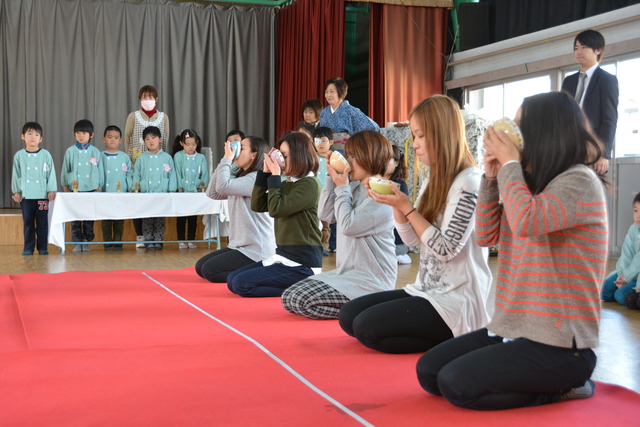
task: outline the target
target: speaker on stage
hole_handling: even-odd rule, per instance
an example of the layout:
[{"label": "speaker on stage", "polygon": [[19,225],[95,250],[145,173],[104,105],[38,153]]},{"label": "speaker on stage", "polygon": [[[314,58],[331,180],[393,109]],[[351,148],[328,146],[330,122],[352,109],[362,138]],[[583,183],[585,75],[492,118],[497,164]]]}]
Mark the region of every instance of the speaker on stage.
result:
[{"label": "speaker on stage", "polygon": [[489,3],[461,3],[458,7],[459,37],[459,46],[461,51],[483,46],[490,43],[490,33]]}]

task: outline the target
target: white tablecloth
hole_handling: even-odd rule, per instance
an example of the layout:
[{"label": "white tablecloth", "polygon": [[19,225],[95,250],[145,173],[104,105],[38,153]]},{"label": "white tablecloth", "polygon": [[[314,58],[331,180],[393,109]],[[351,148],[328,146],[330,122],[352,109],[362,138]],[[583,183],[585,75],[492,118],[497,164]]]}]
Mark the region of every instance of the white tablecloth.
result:
[{"label": "white tablecloth", "polygon": [[64,223],[77,220],[124,219],[158,217],[217,214],[221,222],[228,219],[228,209],[226,200],[213,200],[207,197],[205,193],[111,193],[97,192],[85,193],[61,192],[56,194],[55,201],[50,203],[49,220],[49,243],[64,248],[65,241],[64,228]]}]

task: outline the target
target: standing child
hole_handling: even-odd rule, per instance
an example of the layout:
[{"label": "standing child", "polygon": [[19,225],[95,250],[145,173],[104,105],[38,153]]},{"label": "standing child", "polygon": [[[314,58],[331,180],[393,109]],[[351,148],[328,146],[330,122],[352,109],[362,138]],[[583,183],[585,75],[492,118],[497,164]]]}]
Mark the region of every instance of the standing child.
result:
[{"label": "standing child", "polygon": [[[94,134],[94,128],[91,121],[84,119],[78,121],[74,126],[74,130],[76,141],[74,145],[68,148],[64,156],[61,174],[61,182],[65,192],[75,191],[82,192],[89,192],[100,191],[104,183],[104,174],[101,160],[102,156],[98,148],[90,144]],[[79,243],[74,247],[74,252],[89,252],[88,244],[81,243],[93,241],[94,237],[94,221],[72,221],[72,241]]]},{"label": "standing child", "polygon": [[[177,188],[175,170],[173,160],[169,154],[165,152],[160,148],[162,140],[160,129],[154,126],[151,126],[143,130],[143,137],[147,151],[141,154],[135,163],[133,180],[134,184],[139,183],[139,192],[175,192]],[[149,242],[164,240],[165,225],[165,217],[142,218],[143,240]],[[162,243],[144,243],[146,249],[152,249],[161,250],[163,246]]]},{"label": "standing child", "polygon": [[394,289],[396,280],[397,266],[394,241],[392,208],[375,202],[368,194],[366,184],[371,176],[383,176],[393,153],[391,143],[377,131],[359,131],[351,136],[345,146],[345,154],[350,165],[341,176],[330,166],[326,167],[331,176],[321,194],[319,205],[320,217],[328,221],[337,221],[338,240],[339,244],[336,259],[336,269],[304,279],[285,290],[282,296],[282,304],[288,312],[312,319],[336,319],[342,306],[353,299],[367,294]]},{"label": "standing child", "polygon": [[[124,149],[134,165],[139,155],[146,150],[143,138],[143,130],[150,126],[154,126],[160,129],[162,141],[160,147],[163,151],[167,152],[167,137],[170,135],[169,118],[165,113],[157,110],[158,93],[155,87],[150,85],[146,85],[141,87],[138,93],[138,99],[140,103],[140,109],[130,113],[127,118],[124,137]],[[133,221],[138,241],[143,241],[142,230],[142,219],[135,219]],[[135,247],[143,247],[142,243],[138,243]]]},{"label": "standing child", "polygon": [[[202,141],[198,134],[192,129],[185,129],[175,138],[173,148],[175,170],[177,181],[177,187],[179,192],[196,192],[205,189],[209,182],[209,176],[207,164],[205,156],[200,153],[202,146]],[[177,218],[177,236],[178,240],[185,240],[185,228],[188,228],[186,236],[188,240],[194,240],[195,238],[197,223],[197,215]],[[193,242],[179,242],[179,248],[184,249],[188,248],[193,249],[197,247]]]},{"label": "standing child", "polygon": [[[262,138],[250,136],[241,141],[241,150],[237,157],[228,140],[225,144],[225,153],[218,166],[212,175],[207,194],[212,199],[227,199],[230,220],[229,227],[229,242],[227,247],[205,255],[195,265],[197,275],[215,283],[226,283],[228,275],[239,268],[271,257],[275,252],[275,240],[273,220],[267,212],[254,212],[251,208],[251,197],[258,171],[263,169],[264,156],[269,150],[269,144]],[[235,174],[232,169],[234,159],[237,170]]]},{"label": "standing child", "polygon": [[[319,162],[319,169],[316,177],[321,188],[321,190],[325,188],[327,173],[327,156],[331,151],[331,147],[333,143],[333,133],[329,127],[317,127],[312,134]],[[331,230],[330,223],[326,221],[321,221],[322,225],[321,238],[323,249],[323,256],[329,256],[329,241],[331,237]]]},{"label": "standing child", "polygon": [[303,119],[296,125],[296,129],[300,129],[304,124],[307,124],[317,128],[319,124],[320,116],[323,106],[320,100],[316,98],[317,99],[309,99],[305,101],[302,107]]},{"label": "standing child", "polygon": [[595,384],[589,379],[596,365],[596,356],[592,349],[598,345],[601,308],[599,289],[605,271],[608,253],[606,200],[602,182],[591,167],[601,157],[601,148],[578,104],[566,92],[551,92],[525,98],[517,116],[524,142],[523,153],[519,152],[506,135],[489,128],[484,136],[485,166],[477,206],[476,238],[481,245],[490,247],[500,242],[498,277],[495,289],[495,310],[490,323],[485,327],[438,345],[422,356],[417,365],[418,381],[430,394],[441,395],[458,407],[482,410],[497,410],[540,405],[565,400],[591,397]]},{"label": "standing child", "polygon": [[[399,184],[401,192],[408,196],[408,187],[406,182],[407,174],[407,167],[405,162],[404,153],[400,148],[394,145],[393,148],[393,157],[390,161],[386,170],[385,177]],[[408,254],[409,248],[402,240],[394,226],[395,250],[398,264],[411,264],[411,259]]]},{"label": "standing child", "polygon": [[12,177],[12,199],[21,205],[23,220],[24,243],[22,255],[33,255],[35,248],[41,256],[48,254],[48,211],[49,201],[54,200],[57,187],[56,175],[52,157],[48,151],[39,147],[43,133],[41,125],[35,122],[28,122],[23,126],[21,138],[25,143],[25,149],[20,150],[14,155]]},{"label": "standing child", "polygon": [[[133,171],[129,157],[123,152],[119,150],[120,145],[122,141],[122,133],[120,128],[114,125],[106,126],[103,137],[103,141],[106,145],[106,149],[102,154],[102,161],[104,173],[104,192],[128,192],[132,187],[132,177]],[[102,220],[101,225],[103,237],[103,241],[122,241],[124,226],[124,220]],[[118,251],[122,250],[122,244],[104,244],[105,251],[109,251],[114,250]]]},{"label": "standing child", "polygon": [[[318,159],[312,142],[306,135],[298,132],[291,132],[280,139],[277,146],[284,158],[284,169],[268,155],[264,155],[264,170],[258,172],[252,195],[251,206],[255,212],[268,212],[275,220],[276,254],[266,260],[248,265],[230,274],[227,281],[229,290],[239,295],[247,297],[259,297],[280,296],[287,287],[307,277],[320,272],[322,267],[322,250],[320,232],[318,225],[318,201],[320,188],[315,177],[318,167]],[[281,172],[288,177],[286,181],[281,180]]]},{"label": "standing child", "polygon": [[637,193],[633,200],[633,216],[634,222],[629,228],[622,247],[622,252],[616,264],[616,270],[605,279],[601,293],[602,301],[616,301],[620,304],[625,305],[625,296],[631,291],[636,289],[638,275],[640,271],[640,193]]}]

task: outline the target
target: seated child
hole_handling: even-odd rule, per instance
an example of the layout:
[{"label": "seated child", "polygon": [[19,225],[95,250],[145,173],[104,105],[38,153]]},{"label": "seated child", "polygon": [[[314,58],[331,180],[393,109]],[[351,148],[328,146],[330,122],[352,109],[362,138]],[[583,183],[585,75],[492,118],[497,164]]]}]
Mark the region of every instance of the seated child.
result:
[{"label": "seated child", "polygon": [[12,199],[21,205],[23,220],[24,243],[22,255],[33,255],[35,248],[41,256],[48,254],[48,202],[54,200],[57,187],[55,168],[51,154],[45,149],[39,148],[43,133],[41,125],[35,122],[28,122],[23,126],[21,138],[25,143],[25,149],[20,150],[14,155],[12,177]]},{"label": "seated child", "polygon": [[637,193],[633,200],[633,216],[634,222],[629,228],[622,247],[622,252],[616,264],[616,270],[611,273],[604,281],[601,296],[603,301],[616,301],[620,304],[625,305],[625,295],[636,288],[637,284],[637,278],[640,271],[640,193]]},{"label": "seated child", "polygon": [[[118,150],[122,141],[122,133],[120,128],[114,125],[106,126],[103,137],[103,141],[106,145],[106,149],[102,154],[102,160],[104,175],[104,192],[128,192],[132,187],[132,177],[133,171],[129,157],[122,151]],[[101,225],[103,237],[103,241],[122,241],[124,226],[124,220],[102,220]],[[122,250],[122,244],[104,244],[105,251],[109,251],[114,250],[118,251]]]},{"label": "seated child", "polygon": [[[175,192],[177,188],[175,170],[173,160],[169,154],[163,151],[160,147],[162,139],[160,129],[154,126],[144,128],[143,137],[147,151],[143,152],[138,158],[135,164],[133,180],[134,184],[139,183],[139,192]],[[146,249],[152,249],[161,250],[163,246],[162,243],[154,243],[164,241],[165,222],[165,218],[161,217],[156,217],[152,218],[142,218],[142,225],[143,237]]]}]

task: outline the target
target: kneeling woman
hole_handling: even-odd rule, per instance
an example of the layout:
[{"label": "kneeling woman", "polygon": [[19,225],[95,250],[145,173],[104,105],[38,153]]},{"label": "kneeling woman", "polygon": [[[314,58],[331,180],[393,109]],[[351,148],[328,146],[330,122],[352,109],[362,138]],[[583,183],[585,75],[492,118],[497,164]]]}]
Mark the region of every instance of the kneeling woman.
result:
[{"label": "kneeling woman", "polygon": [[442,395],[454,405],[474,409],[504,409],[545,404],[565,399],[590,397],[594,391],[590,377],[597,360],[592,348],[597,346],[601,305],[598,291],[605,272],[608,251],[606,202],[602,183],[592,166],[600,157],[601,151],[578,104],[565,92],[552,92],[525,98],[519,113],[522,135],[525,143],[522,157],[506,136],[489,129],[485,135],[485,171],[479,195],[477,233],[480,244],[490,246],[500,243],[494,317],[487,327],[446,342],[428,351],[417,363],[418,378],[423,388],[433,394]]},{"label": "kneeling woman", "polygon": [[345,146],[345,153],[350,165],[341,176],[327,164],[327,170],[331,176],[321,194],[319,205],[319,218],[328,222],[337,222],[337,246],[336,269],[307,278],[291,286],[282,294],[282,304],[289,312],[313,319],[335,319],[343,305],[354,298],[375,292],[394,289],[397,269],[393,231],[392,208],[375,202],[368,195],[368,190],[365,184],[372,175],[383,176],[393,155],[391,143],[378,132],[368,130],[352,134]]},{"label": "kneeling woman", "polygon": [[464,123],[459,108],[449,97],[437,95],[424,100],[413,109],[410,115],[410,124],[416,156],[424,164],[430,167],[428,182],[424,185],[415,208],[405,194],[394,188],[394,195],[383,195],[370,191],[371,197],[378,202],[392,206],[397,232],[408,246],[421,245],[420,264],[416,282],[400,289],[363,296],[344,305],[339,316],[341,327],[369,348],[388,353],[404,353],[423,352],[444,341],[486,325],[488,318],[486,303],[491,283],[491,275],[487,261],[487,251],[476,244],[473,236],[476,199],[481,176],[466,145]]},{"label": "kneeling woman", "polygon": [[[268,212],[275,220],[276,254],[265,260],[248,265],[230,274],[228,278],[228,287],[230,291],[244,297],[279,297],[286,288],[307,277],[320,272],[322,267],[322,247],[317,208],[320,188],[315,176],[318,170],[319,164],[313,143],[307,135],[299,132],[291,132],[280,139],[277,145],[284,158],[284,170],[268,155],[264,155],[264,169],[258,173],[252,195],[252,209],[257,212]],[[281,178],[281,172],[287,176],[287,180],[283,182]]]},{"label": "kneeling woman", "polygon": [[232,169],[235,151],[231,149],[230,142],[226,141],[224,155],[213,174],[206,194],[213,199],[227,199],[230,219],[229,228],[229,243],[227,247],[205,255],[196,264],[195,268],[198,275],[214,283],[226,283],[228,275],[239,268],[270,257],[275,252],[275,241],[273,220],[267,213],[251,211],[251,197],[258,171],[262,169],[264,156],[269,150],[269,144],[262,138],[249,136],[240,141],[241,152],[234,163],[238,169],[234,175]]}]

